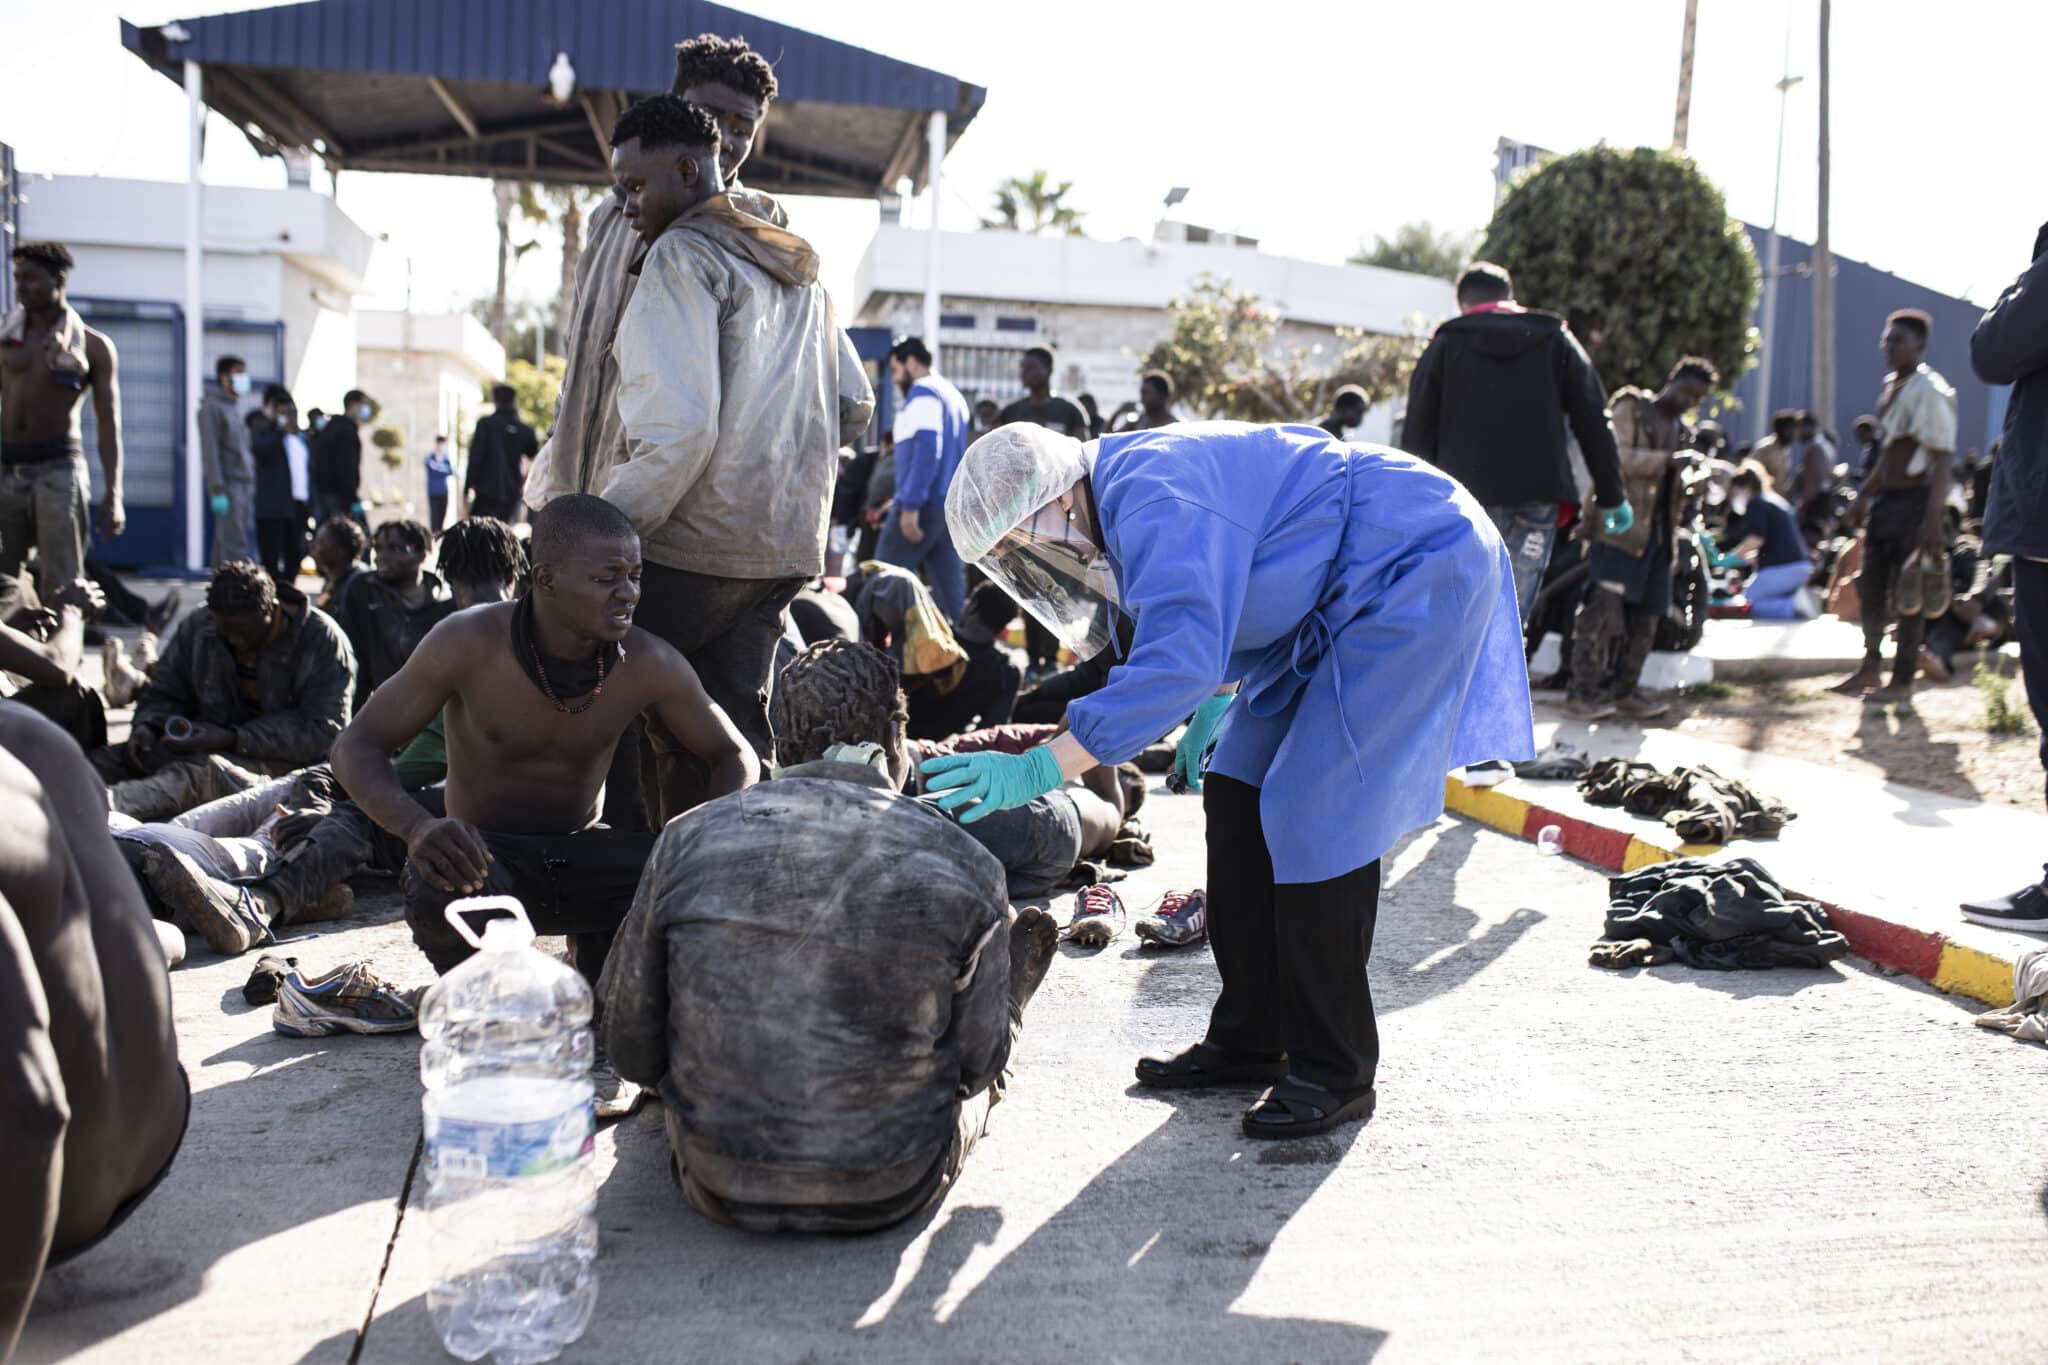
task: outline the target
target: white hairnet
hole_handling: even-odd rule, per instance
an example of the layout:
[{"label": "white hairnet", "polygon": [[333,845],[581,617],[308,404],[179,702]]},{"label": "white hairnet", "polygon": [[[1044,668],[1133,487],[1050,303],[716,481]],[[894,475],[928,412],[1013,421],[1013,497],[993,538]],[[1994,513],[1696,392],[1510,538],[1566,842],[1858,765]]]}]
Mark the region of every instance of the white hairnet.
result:
[{"label": "white hairnet", "polygon": [[1083,443],[1039,425],[1019,422],[1002,426],[975,441],[963,455],[946,496],[946,524],[955,548],[965,562],[984,560],[1003,536],[1079,482],[1087,472]]}]

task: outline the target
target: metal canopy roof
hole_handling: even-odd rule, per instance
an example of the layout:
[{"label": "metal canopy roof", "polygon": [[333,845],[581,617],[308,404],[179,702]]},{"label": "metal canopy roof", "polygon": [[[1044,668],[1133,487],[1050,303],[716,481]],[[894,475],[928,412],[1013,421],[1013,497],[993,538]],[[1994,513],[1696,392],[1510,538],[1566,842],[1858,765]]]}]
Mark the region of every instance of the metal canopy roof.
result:
[{"label": "metal canopy roof", "polygon": [[[338,169],[470,175],[539,181],[609,184],[607,134],[626,103],[671,86],[674,43],[705,31],[744,38],[774,64],[780,91],[744,173],[749,187],[785,194],[874,197],[909,175],[921,189],[927,173],[927,114],[946,112],[950,144],[973,118],[986,98],[982,86],[702,0],[312,0],[143,28],[122,22],[123,45],[176,82],[186,60],[202,65],[205,103],[237,124],[261,153],[309,149]],[[568,55],[576,87],[566,105],[553,100],[548,77],[559,53]]]}]

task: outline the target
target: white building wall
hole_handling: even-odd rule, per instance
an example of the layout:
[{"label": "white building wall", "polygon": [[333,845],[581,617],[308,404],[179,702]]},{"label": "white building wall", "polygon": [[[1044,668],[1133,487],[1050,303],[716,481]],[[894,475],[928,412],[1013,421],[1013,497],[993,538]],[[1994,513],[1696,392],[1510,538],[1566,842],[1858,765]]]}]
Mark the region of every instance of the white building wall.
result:
[{"label": "white building wall", "polygon": [[315,406],[330,412],[338,410],[343,394],[356,385],[356,326],[352,298],[337,293],[305,269],[289,262],[280,262],[283,285],[278,316],[283,321],[287,377],[285,381],[302,412]]}]

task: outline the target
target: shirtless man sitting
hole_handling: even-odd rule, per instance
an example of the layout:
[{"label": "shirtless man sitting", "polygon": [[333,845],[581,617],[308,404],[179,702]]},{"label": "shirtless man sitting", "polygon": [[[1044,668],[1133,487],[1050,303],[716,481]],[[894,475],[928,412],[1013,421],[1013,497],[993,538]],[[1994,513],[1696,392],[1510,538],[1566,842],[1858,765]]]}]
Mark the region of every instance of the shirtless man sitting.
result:
[{"label": "shirtless man sitting", "polygon": [[[443,918],[446,905],[459,897],[504,894],[519,897],[542,933],[570,933],[578,969],[595,981],[613,933],[628,909],[655,836],[606,829],[599,822],[600,797],[616,744],[630,721],[648,709],[711,770],[713,796],[739,791],[756,780],[757,761],[730,719],[710,701],[688,663],[674,649],[633,625],[642,563],[639,541],[623,513],[593,495],[563,495],[535,515],[531,545],[532,590],[518,601],[460,611],[435,627],[392,679],[377,690],[334,746],[332,764],[341,783],[371,819],[406,843],[403,890],[414,939],[440,973],[468,958],[472,948]],[[439,715],[443,715],[448,760],[444,813],[431,810],[404,790],[390,757]]]}]

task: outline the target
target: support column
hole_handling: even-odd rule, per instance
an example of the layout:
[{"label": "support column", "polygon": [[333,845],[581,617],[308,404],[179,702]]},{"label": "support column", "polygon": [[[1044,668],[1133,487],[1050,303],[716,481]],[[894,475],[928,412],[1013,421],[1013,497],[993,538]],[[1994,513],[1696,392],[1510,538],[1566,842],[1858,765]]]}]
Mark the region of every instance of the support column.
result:
[{"label": "support column", "polygon": [[939,355],[939,325],[940,303],[939,264],[943,165],[948,131],[948,117],[943,111],[930,114],[928,130],[928,168],[927,185],[930,198],[930,215],[927,244],[927,263],[923,312],[923,338],[936,363]]},{"label": "support column", "polygon": [[184,563],[188,571],[199,572],[207,566],[205,529],[207,512],[198,411],[204,380],[202,258],[202,166],[205,111],[200,64],[189,60],[183,62],[183,82],[188,104],[188,175],[185,193],[184,310],[185,385],[180,396],[184,408],[185,438],[184,497],[185,506]]}]

